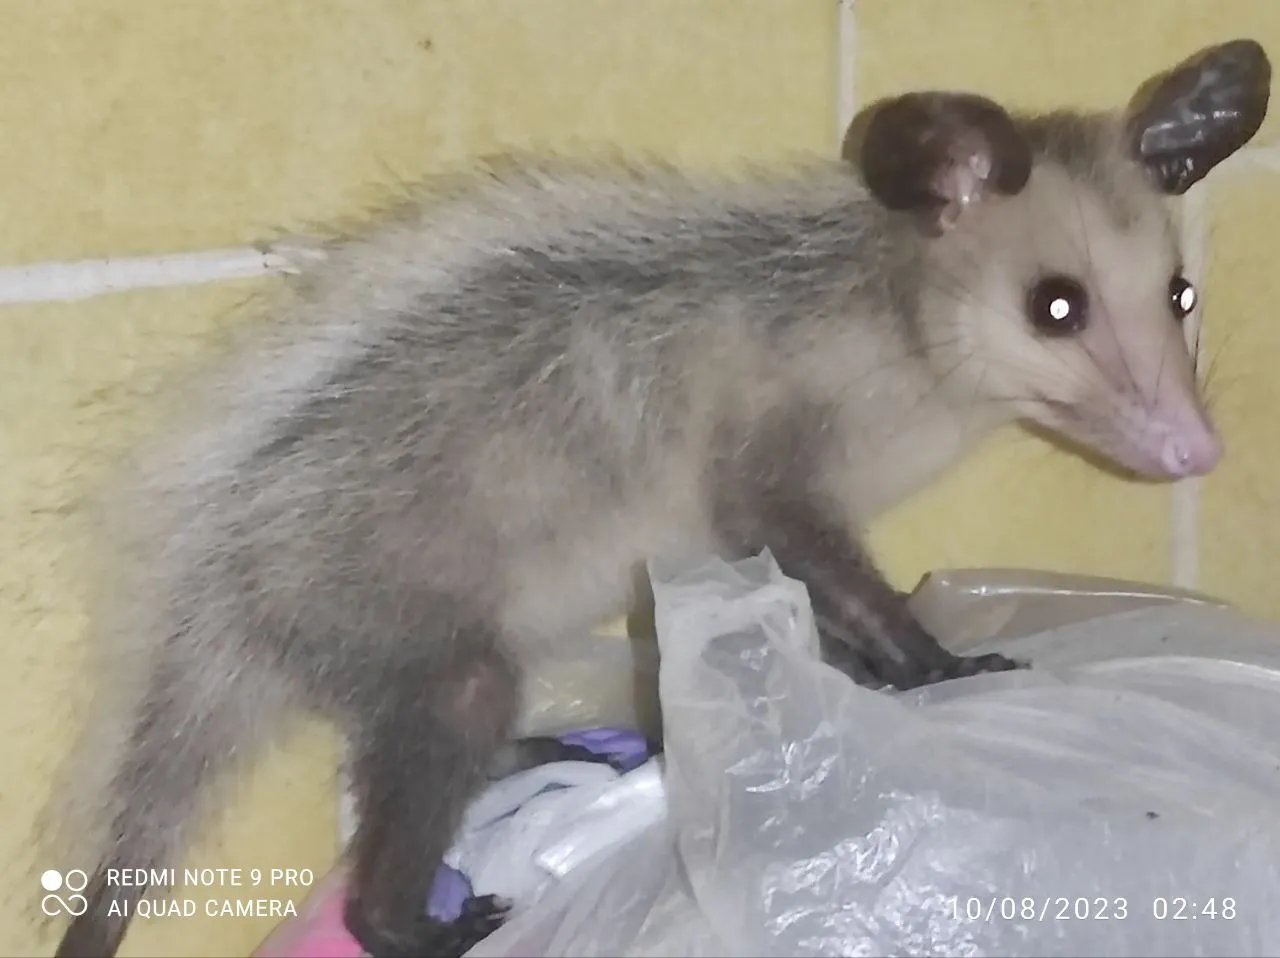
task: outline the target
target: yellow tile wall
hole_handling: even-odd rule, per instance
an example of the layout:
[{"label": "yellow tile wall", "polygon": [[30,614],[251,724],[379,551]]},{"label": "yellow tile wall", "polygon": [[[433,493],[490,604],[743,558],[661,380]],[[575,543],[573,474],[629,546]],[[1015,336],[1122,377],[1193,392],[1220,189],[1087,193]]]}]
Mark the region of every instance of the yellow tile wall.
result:
[{"label": "yellow tile wall", "polygon": [[1201,584],[1258,615],[1280,618],[1280,590],[1276,589],[1274,569],[1280,552],[1280,485],[1275,482],[1280,463],[1280,379],[1275,372],[1280,350],[1280,325],[1274,319],[1280,288],[1272,230],[1280,219],[1280,170],[1273,172],[1243,172],[1214,187],[1211,210],[1206,307],[1213,319],[1206,324],[1204,346],[1208,394],[1229,442],[1229,455],[1204,484],[1201,507]]},{"label": "yellow tile wall", "polygon": [[[0,265],[108,255],[151,255],[244,243],[358,210],[389,185],[498,146],[573,148],[620,145],[699,165],[834,147],[837,69],[835,0],[296,0],[178,3],[155,0],[0,0],[0,126]],[[53,940],[36,929],[28,831],[55,753],[64,744],[74,696],[69,683],[85,615],[73,562],[78,532],[76,505],[115,450],[147,427],[149,388],[217,341],[256,282],[117,295],[80,303],[0,307],[0,517],[7,547],[0,555],[0,633],[7,637],[8,667],[0,672],[0,899],[0,954],[51,953]],[[1113,103],[1149,72],[1207,42],[1238,34],[1255,34],[1280,55],[1280,5],[1270,0],[965,0],[858,0],[857,75],[860,98],[912,86],[964,86],[1036,105],[1068,96],[1085,104]],[[1033,439],[1010,435],[878,526],[874,538],[894,579],[906,586],[932,565],[1025,564],[1165,581],[1170,573],[1169,491],[1110,480]],[[1204,489],[1203,583],[1263,613],[1280,615],[1268,577],[1274,493],[1267,349],[1273,339],[1265,225],[1275,221],[1278,181],[1261,174],[1215,187],[1207,307],[1215,389],[1233,459]],[[196,855],[200,865],[325,868],[334,857],[333,740],[323,729],[306,728],[266,762],[234,805],[228,823]],[[249,953],[271,923],[199,918],[137,923],[124,948],[126,955],[232,955]]]},{"label": "yellow tile wall", "polygon": [[3,0],[6,26],[0,47],[0,125],[10,133],[0,144],[0,166],[11,186],[0,231],[0,261],[141,253],[258,241],[266,231],[351,213],[384,186],[502,144],[519,147],[625,144],[696,162],[826,145],[833,136],[834,63],[830,53],[833,13],[823,0],[643,0],[631,3],[591,0],[281,0],[266,7],[256,0],[169,3],[162,0]]}]

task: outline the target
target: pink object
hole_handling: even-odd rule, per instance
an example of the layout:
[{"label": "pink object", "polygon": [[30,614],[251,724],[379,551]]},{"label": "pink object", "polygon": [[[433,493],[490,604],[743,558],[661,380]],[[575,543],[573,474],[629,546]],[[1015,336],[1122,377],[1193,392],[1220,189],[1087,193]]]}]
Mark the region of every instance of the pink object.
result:
[{"label": "pink object", "polygon": [[343,920],[344,886],[343,875],[340,869],[335,869],[319,883],[307,899],[296,917],[286,920],[271,933],[254,954],[254,958],[365,958],[363,950],[347,931]]}]

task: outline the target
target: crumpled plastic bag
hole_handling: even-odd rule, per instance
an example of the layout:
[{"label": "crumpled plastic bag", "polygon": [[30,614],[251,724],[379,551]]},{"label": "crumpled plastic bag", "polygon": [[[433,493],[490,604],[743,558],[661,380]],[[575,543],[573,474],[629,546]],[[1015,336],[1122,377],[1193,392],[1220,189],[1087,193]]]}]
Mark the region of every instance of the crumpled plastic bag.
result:
[{"label": "crumpled plastic bag", "polygon": [[511,921],[469,952],[476,958],[507,956],[898,955],[1275,955],[1280,947],[1280,632],[1222,606],[1165,603],[971,647],[1032,659],[1034,669],[957,680],[909,694],[861,689],[818,660],[816,634],[804,585],[783,576],[768,552],[743,562],[651,567],[659,645],[666,812],[620,844],[604,848],[519,905]]},{"label": "crumpled plastic bag", "polygon": [[[467,878],[474,893],[521,901],[539,893],[546,884],[561,878],[586,860],[643,829],[649,822],[663,818],[666,810],[661,771],[644,746],[626,743],[635,754],[623,767],[632,766],[625,774],[607,764],[584,761],[559,761],[529,769],[490,784],[468,808],[457,838],[445,857],[446,864]],[[448,921],[461,909],[461,901],[449,908]]]}]

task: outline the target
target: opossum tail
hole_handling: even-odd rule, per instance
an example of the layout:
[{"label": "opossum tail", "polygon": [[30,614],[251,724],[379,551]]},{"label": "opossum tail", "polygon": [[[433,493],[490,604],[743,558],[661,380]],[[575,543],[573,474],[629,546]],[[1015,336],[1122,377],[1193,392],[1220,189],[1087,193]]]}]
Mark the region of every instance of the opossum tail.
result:
[{"label": "opossum tail", "polygon": [[[174,860],[190,847],[193,831],[234,764],[238,767],[275,728],[284,704],[282,685],[257,668],[241,662],[229,669],[192,655],[188,636],[171,636],[133,676],[140,694],[94,715],[55,798],[59,844],[65,849],[63,898],[71,904],[74,916],[57,949],[57,956],[114,956],[124,936],[136,902],[149,888],[121,884],[110,874],[113,869],[161,869],[181,864]],[[73,898],[72,874],[84,888]]]}]

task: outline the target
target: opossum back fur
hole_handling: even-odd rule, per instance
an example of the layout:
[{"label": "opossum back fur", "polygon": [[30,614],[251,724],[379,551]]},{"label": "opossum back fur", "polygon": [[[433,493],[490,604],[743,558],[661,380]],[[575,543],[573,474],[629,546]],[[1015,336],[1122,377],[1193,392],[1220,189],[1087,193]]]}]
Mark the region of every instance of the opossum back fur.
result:
[{"label": "opossum back fur", "polygon": [[[729,181],[684,175],[663,166],[599,166],[519,159],[424,193],[362,232],[321,243],[324,257],[289,280],[268,322],[253,327],[232,352],[183,384],[174,420],[112,484],[97,515],[104,585],[89,626],[96,709],[59,785],[55,840],[68,868],[107,860],[115,809],[138,798],[107,789],[150,675],[165,674],[180,711],[219,729],[229,757],[271,739],[282,711],[298,705],[344,722],[344,673],[394,662],[414,636],[401,623],[461,608],[460,642],[468,613],[498,621],[517,642],[516,655],[535,656],[568,631],[589,628],[626,605],[636,565],[653,555],[714,547],[705,498],[710,451],[749,437],[745,425],[796,406],[856,417],[841,398],[860,377],[882,397],[858,428],[894,434],[882,411],[926,408],[947,423],[937,458],[949,458],[972,413],[953,414],[938,369],[955,367],[917,328],[924,263],[919,238],[871,200],[845,163],[810,162],[790,176],[747,172]],[[181,845],[185,815],[158,818],[148,846],[160,855]],[[362,596],[373,587],[395,596],[402,621],[373,617]],[[863,521],[888,502],[869,493],[850,519]],[[181,736],[182,728],[153,728],[147,734]],[[129,860],[145,861],[149,850],[129,847]]]}]

